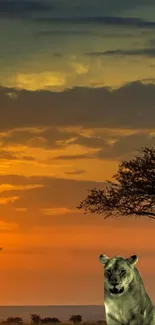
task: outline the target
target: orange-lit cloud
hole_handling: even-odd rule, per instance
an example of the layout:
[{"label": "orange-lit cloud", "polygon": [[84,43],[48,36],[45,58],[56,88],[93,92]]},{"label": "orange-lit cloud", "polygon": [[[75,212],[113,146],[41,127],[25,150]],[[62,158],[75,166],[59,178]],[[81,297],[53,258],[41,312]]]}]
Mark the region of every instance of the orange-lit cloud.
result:
[{"label": "orange-lit cloud", "polygon": [[19,199],[19,197],[17,196],[11,196],[13,197],[8,197],[0,198],[0,204],[1,204],[4,205],[2,204],[12,203]]}]

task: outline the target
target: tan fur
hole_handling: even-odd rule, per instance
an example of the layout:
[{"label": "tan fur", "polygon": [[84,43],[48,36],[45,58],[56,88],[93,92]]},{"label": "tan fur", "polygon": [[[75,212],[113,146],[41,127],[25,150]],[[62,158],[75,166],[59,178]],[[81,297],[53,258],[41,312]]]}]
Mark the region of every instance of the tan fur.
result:
[{"label": "tan fur", "polygon": [[105,275],[104,288],[104,299],[107,325],[155,325],[155,310],[153,305],[146,291],[140,274],[138,270],[135,266],[138,260],[138,256],[134,255],[129,258],[125,258],[118,256],[111,258],[105,255],[100,255],[100,261],[104,266]]}]

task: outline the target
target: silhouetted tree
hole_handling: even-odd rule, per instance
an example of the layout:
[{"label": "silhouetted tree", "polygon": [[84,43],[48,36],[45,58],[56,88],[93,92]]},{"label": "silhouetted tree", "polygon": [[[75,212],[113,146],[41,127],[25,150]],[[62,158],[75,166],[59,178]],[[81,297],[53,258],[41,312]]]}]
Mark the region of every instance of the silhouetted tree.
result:
[{"label": "silhouetted tree", "polygon": [[82,316],[80,315],[72,315],[69,320],[71,322],[76,323],[80,323],[82,320]]},{"label": "silhouetted tree", "polygon": [[35,324],[39,324],[41,322],[41,318],[39,314],[30,314],[31,320],[32,323]]},{"label": "silhouetted tree", "polygon": [[77,208],[80,209],[85,208],[85,214],[89,212],[94,213],[100,214],[104,213],[104,219],[114,215],[115,216],[123,215],[130,216],[132,215],[137,216],[146,216],[150,218],[155,219],[155,149],[153,148],[141,147],[143,148],[139,149],[140,155],[137,155],[135,158],[128,161],[123,161],[119,166],[118,173],[113,176],[116,182],[106,181],[105,189],[99,190],[95,188],[87,191],[91,192],[80,204]]},{"label": "silhouetted tree", "polygon": [[8,317],[5,322],[6,323],[22,324],[23,324],[23,319],[20,317]]},{"label": "silhouetted tree", "polygon": [[61,322],[58,318],[54,317],[52,318],[48,317],[44,317],[46,318],[41,319],[41,323],[61,323]]}]

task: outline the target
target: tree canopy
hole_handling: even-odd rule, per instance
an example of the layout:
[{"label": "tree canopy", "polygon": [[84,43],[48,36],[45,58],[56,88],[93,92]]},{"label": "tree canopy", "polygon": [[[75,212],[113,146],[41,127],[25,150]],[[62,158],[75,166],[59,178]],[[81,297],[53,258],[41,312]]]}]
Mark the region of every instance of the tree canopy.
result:
[{"label": "tree canopy", "polygon": [[86,190],[90,192],[87,197],[83,200],[77,208],[85,210],[84,214],[89,213],[103,214],[105,219],[111,216],[127,215],[125,216],[146,216],[150,218],[155,219],[155,148],[142,147],[142,148],[138,150],[140,154],[133,159],[127,161],[123,161],[119,165],[118,172],[112,177],[116,180],[114,182],[108,181],[105,182],[105,188],[101,190],[96,188],[90,190]]}]

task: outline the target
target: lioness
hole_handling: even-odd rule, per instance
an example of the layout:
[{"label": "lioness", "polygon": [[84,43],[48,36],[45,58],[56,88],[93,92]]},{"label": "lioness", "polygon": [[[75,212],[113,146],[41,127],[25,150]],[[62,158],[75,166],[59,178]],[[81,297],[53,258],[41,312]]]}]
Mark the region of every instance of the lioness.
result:
[{"label": "lioness", "polygon": [[138,260],[138,256],[134,255],[128,258],[124,258],[120,256],[118,256],[111,258],[105,255],[100,255],[99,259],[102,264],[104,264],[105,273],[104,288],[104,300],[106,316],[106,321],[108,325],[155,325],[155,310],[153,305],[146,291],[140,274],[138,270],[135,266]]}]

